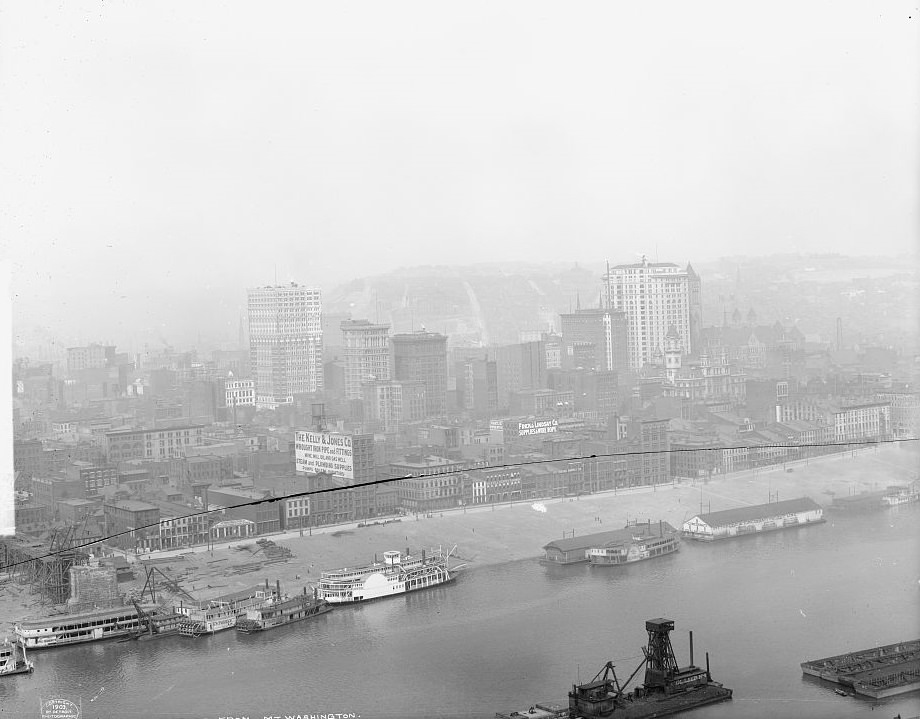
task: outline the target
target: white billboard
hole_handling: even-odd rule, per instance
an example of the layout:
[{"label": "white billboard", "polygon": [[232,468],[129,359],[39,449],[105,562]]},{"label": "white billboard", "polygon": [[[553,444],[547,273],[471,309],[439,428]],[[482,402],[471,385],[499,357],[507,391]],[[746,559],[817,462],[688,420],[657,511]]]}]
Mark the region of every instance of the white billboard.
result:
[{"label": "white billboard", "polygon": [[352,444],[351,436],[339,433],[331,432],[297,431],[295,435],[295,465],[298,472],[316,473],[323,472],[353,480],[354,476]]},{"label": "white billboard", "polygon": [[537,420],[523,421],[518,423],[518,430],[519,436],[524,436],[554,433],[557,431],[558,423],[557,419],[550,419],[548,420]]}]

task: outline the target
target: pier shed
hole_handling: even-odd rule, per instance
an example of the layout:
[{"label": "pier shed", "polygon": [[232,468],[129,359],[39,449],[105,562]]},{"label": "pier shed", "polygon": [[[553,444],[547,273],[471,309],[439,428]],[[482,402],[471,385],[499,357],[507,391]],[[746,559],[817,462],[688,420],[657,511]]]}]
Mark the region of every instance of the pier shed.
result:
[{"label": "pier shed", "polygon": [[603,547],[609,542],[616,542],[621,541],[624,535],[624,530],[628,534],[628,530],[617,529],[598,533],[587,534],[579,537],[571,537],[553,541],[543,546],[544,554],[543,561],[559,564],[569,564],[589,561],[589,550],[593,547]]},{"label": "pier shed", "polygon": [[683,524],[682,531],[685,538],[707,541],[711,541],[824,522],[822,507],[808,497],[789,500],[696,515]]}]

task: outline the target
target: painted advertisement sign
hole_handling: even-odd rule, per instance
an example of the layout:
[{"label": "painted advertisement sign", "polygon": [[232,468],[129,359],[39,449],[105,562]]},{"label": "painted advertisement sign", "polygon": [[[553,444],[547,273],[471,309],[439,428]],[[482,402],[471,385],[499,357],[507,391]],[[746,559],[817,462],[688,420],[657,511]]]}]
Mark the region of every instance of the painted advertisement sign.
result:
[{"label": "painted advertisement sign", "polygon": [[350,435],[334,432],[296,431],[295,436],[295,455],[296,471],[301,472],[314,473],[323,472],[349,479],[354,479],[352,440]]},{"label": "painted advertisement sign", "polygon": [[558,420],[554,419],[536,420],[522,421],[518,423],[518,432],[519,436],[525,436],[555,433],[558,427]]}]

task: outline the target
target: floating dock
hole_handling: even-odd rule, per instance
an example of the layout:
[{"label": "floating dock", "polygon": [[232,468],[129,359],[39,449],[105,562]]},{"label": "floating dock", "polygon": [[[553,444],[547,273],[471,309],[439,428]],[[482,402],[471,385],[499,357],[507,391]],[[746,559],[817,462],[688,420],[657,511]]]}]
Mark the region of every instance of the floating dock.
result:
[{"label": "floating dock", "polygon": [[798,527],[825,522],[822,507],[807,497],[759,505],[743,507],[697,515],[684,523],[682,529],[683,538],[701,541],[713,541]]},{"label": "floating dock", "polygon": [[801,663],[803,673],[849,687],[859,695],[877,699],[914,691],[920,690],[920,639],[917,639]]}]

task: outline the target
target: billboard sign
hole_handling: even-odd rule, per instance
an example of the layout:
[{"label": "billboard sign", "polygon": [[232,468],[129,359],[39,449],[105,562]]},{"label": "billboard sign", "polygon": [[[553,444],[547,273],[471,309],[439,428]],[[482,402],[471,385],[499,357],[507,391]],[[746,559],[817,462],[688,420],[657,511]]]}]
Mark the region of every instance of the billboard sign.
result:
[{"label": "billboard sign", "polygon": [[352,440],[350,435],[334,432],[296,431],[295,436],[295,462],[297,472],[315,473],[322,472],[348,479],[354,479]]},{"label": "billboard sign", "polygon": [[556,433],[558,425],[558,420],[554,419],[546,420],[534,420],[522,421],[518,423],[518,436],[526,436]]}]

